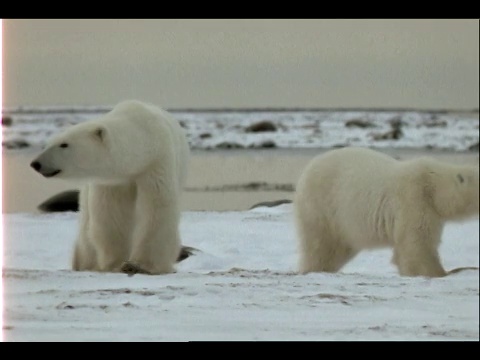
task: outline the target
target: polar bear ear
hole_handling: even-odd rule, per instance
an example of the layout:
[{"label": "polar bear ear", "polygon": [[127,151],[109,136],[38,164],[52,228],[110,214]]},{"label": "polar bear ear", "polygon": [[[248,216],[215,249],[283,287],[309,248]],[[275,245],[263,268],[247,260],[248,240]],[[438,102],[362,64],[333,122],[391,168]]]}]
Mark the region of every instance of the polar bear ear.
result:
[{"label": "polar bear ear", "polygon": [[94,131],[94,135],[98,140],[103,141],[104,141],[107,131],[105,127],[102,126],[98,126]]}]

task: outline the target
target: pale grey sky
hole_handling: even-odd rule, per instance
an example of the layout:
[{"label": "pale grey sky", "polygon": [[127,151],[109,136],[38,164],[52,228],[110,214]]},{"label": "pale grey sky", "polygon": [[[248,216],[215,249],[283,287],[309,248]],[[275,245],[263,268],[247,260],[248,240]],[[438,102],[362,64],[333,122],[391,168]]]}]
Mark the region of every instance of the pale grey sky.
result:
[{"label": "pale grey sky", "polygon": [[3,19],[4,104],[7,108],[22,105],[111,105],[128,98],[144,100],[168,108],[281,107],[401,107],[470,109],[479,107],[479,20],[188,20],[31,20]]}]

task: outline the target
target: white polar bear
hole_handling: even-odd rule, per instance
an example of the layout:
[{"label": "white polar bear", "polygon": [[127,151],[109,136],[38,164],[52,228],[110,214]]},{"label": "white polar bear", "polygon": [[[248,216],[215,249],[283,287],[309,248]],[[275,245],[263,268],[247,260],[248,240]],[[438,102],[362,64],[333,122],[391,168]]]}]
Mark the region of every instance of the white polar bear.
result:
[{"label": "white polar bear", "polygon": [[446,221],[465,219],[479,214],[479,166],[453,165],[426,158],[404,161],[398,161],[386,155],[365,148],[345,148],[330,151],[313,159],[307,166],[298,182],[294,202],[294,211],[299,242],[300,272],[336,272],[359,252],[364,249],[389,246],[394,248],[393,263],[397,266],[401,275],[439,277],[447,274],[441,264],[438,252],[443,226]]},{"label": "white polar bear", "polygon": [[73,257],[73,269],[83,271],[104,271],[134,273],[162,274],[172,272],[180,251],[179,222],[180,216],[179,199],[186,177],[189,153],[189,147],[183,130],[177,121],[167,112],[155,106],[132,100],[119,103],[112,111],[99,118],[75,125],[49,142],[46,148],[30,165],[45,177],[80,180],[86,182],[80,193],[80,227]]}]

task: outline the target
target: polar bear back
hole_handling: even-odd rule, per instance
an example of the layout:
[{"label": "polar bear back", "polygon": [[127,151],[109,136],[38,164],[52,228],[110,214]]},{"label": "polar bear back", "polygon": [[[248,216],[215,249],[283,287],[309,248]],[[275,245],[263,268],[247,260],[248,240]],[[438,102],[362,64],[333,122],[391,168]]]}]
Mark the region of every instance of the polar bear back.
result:
[{"label": "polar bear back", "polygon": [[392,205],[390,180],[394,175],[398,161],[385,155],[361,148],[346,148],[327,153],[316,157],[307,167],[303,173],[297,185],[296,203],[297,215],[303,219],[314,217],[314,222],[322,218],[328,219],[329,226],[341,233],[341,237],[345,239],[355,239],[354,246],[362,248],[387,245],[388,237],[386,233],[394,215]]},{"label": "polar bear back", "polygon": [[428,216],[429,221],[442,221],[463,219],[478,214],[478,167],[447,164],[428,158],[419,158],[406,161],[400,161],[379,152],[364,148],[351,147],[331,151],[312,160],[303,173],[297,185],[296,204],[297,218],[301,218],[304,223],[306,219],[325,222],[343,239],[350,241],[353,247],[363,248],[392,245],[394,227],[400,215],[411,216]]},{"label": "polar bear back", "polygon": [[[118,149],[125,149],[124,143],[128,143],[128,153],[125,154],[125,166],[131,167],[135,163],[141,158],[146,164],[159,160],[159,154],[164,155],[160,161],[168,162],[172,161],[171,166],[175,167],[175,171],[179,184],[184,185],[186,177],[189,151],[189,147],[182,129],[178,121],[173,118],[171,114],[161,108],[149,104],[134,100],[128,100],[119,104],[109,113],[105,116],[101,118],[100,123],[104,123],[107,128],[116,132],[114,138],[118,143]],[[109,126],[110,123],[115,123],[115,126]],[[112,152],[116,151],[112,147]]]}]

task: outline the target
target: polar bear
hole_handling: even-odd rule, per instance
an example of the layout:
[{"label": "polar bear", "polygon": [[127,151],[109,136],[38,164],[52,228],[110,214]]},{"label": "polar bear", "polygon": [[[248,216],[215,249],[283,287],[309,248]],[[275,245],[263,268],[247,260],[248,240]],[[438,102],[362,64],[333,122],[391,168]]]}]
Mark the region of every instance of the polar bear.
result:
[{"label": "polar bear", "polygon": [[299,179],[294,200],[294,212],[300,258],[299,269],[301,273],[316,272],[336,272],[361,250],[388,246],[393,247],[393,261],[402,276],[416,276],[439,277],[447,275],[440,261],[438,250],[444,223],[451,220],[462,220],[479,214],[479,167],[472,165],[453,165],[426,158],[420,158],[407,161],[398,161],[386,155],[369,149],[349,147],[330,151],[313,159],[304,170]]},{"label": "polar bear", "polygon": [[30,165],[44,177],[83,181],[80,193],[80,225],[73,256],[73,269],[80,271],[99,271],[156,274],[172,273],[180,251],[179,222],[180,218],[179,199],[186,178],[189,154],[189,146],[183,130],[177,121],[167,112],[153,105],[134,100],[120,102],[108,113],[98,118],[75,125],[50,140],[46,148]]}]

